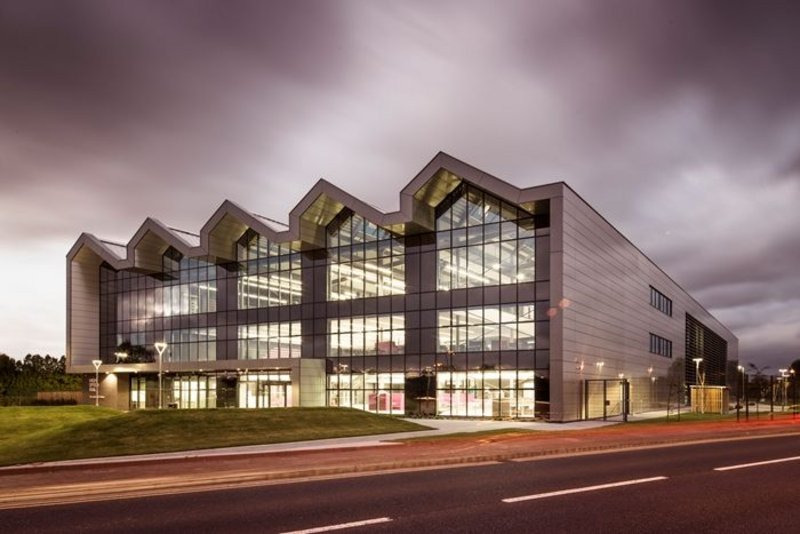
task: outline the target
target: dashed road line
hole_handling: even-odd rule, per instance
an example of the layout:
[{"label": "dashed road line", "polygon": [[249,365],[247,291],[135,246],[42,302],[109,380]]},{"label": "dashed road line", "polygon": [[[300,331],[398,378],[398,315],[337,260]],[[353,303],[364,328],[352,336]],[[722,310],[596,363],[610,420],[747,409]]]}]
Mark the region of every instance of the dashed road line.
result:
[{"label": "dashed road line", "polygon": [[326,532],[351,528],[370,525],[390,522],[393,520],[388,517],[384,517],[380,518],[376,518],[358,521],[325,526],[306,529],[282,533],[285,534],[310,534]]},{"label": "dashed road line", "polygon": [[726,471],[760,466],[781,463],[800,460],[800,456],[793,456],[795,457],[790,457],[770,460],[757,462],[727,466],[722,467],[714,468],[714,471]]},{"label": "dashed road line", "polygon": [[665,480],[669,477],[658,476],[647,478],[623,481],[605,484],[576,488],[562,490],[538,494],[510,498],[502,499],[502,502],[509,503],[514,503],[523,501],[540,499],[578,493],[594,491],[613,488]]}]

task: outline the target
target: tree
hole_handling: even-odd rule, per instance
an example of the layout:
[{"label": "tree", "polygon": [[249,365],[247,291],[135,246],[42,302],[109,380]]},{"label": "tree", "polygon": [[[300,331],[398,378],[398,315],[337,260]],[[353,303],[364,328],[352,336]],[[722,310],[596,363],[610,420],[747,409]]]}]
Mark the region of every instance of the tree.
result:
[{"label": "tree", "polygon": [[58,358],[47,355],[43,357],[37,354],[29,354],[22,360],[14,360],[4,354],[0,354],[0,404],[20,404],[32,401],[39,391],[73,391],[80,390],[82,386],[82,380],[80,376],[66,374],[66,360],[64,355]]},{"label": "tree", "polygon": [[769,397],[771,388],[770,381],[764,373],[764,372],[771,367],[767,365],[761,367],[749,362],[748,367],[755,373],[752,381],[749,381],[748,392],[748,398],[756,400],[756,410],[758,411],[760,402]]}]

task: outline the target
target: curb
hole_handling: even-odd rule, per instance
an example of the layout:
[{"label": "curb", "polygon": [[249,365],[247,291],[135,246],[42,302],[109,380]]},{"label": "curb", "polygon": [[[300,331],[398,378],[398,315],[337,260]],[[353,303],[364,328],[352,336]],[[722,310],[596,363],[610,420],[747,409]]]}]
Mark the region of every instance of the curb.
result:
[{"label": "curb", "polygon": [[[246,474],[242,473],[196,479],[160,481],[151,479],[140,482],[141,487],[136,487],[136,480],[112,481],[97,483],[91,488],[87,486],[58,488],[42,487],[19,491],[14,494],[0,497],[0,509],[15,508],[90,501],[144,497],[179,491],[207,491],[234,486],[240,487],[280,481],[348,475],[388,473],[395,471],[467,465],[474,465],[497,462],[536,460],[567,455],[621,452],[627,450],[670,447],[719,442],[783,437],[800,434],[800,429],[793,429],[782,432],[754,433],[715,438],[693,439],[682,439],[638,440],[626,443],[613,443],[594,445],[580,445],[539,450],[489,454],[476,454],[452,458],[440,458],[383,462],[361,465],[351,465],[293,470],[289,471]],[[31,467],[23,472],[32,472]]]},{"label": "curb", "polygon": [[[425,460],[425,462],[442,462],[434,464],[416,465],[420,461],[381,463],[379,469],[394,469],[424,467],[435,465],[455,465],[485,461],[502,461],[570,454],[587,453],[648,447],[659,447],[697,443],[706,443],[763,437],[775,437],[800,433],[800,428],[791,427],[780,430],[770,429],[760,432],[756,429],[742,429],[742,432],[716,438],[706,438],[698,436],[675,436],[659,439],[638,439],[631,441],[592,445],[565,446],[535,451],[523,451],[485,455]],[[92,459],[79,463],[35,463],[0,467],[0,476],[33,473],[71,471],[95,468],[130,467],[160,463],[178,464],[196,461],[242,459],[270,456],[275,457],[295,455],[310,455],[324,453],[346,452],[385,447],[390,443],[396,445],[405,445],[401,438],[386,444],[363,446],[344,446],[327,448],[311,449],[212,454],[204,454],[196,451],[192,454],[167,458],[157,457],[158,452],[151,458],[135,458],[128,460],[123,457],[112,457],[112,462],[107,459]],[[364,466],[349,466],[347,471],[339,471],[331,474],[340,474],[344,472],[361,472]],[[280,476],[277,478],[297,478],[293,476]],[[419,443],[425,442],[423,438],[414,442]],[[271,473],[268,475],[283,475],[283,473]],[[307,469],[297,473],[307,473]],[[314,473],[307,476],[319,476]],[[388,468],[384,465],[397,466]]]}]

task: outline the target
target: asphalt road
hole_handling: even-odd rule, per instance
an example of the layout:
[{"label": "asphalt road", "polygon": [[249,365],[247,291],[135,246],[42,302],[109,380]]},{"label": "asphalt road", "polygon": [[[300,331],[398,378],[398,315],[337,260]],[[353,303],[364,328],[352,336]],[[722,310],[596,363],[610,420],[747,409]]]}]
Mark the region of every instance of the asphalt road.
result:
[{"label": "asphalt road", "polygon": [[[292,532],[361,523],[342,532],[594,532],[677,532],[683,534],[702,532],[798,532],[798,498],[800,494],[800,437],[779,437],[567,457],[390,474],[300,482],[142,498],[0,511],[0,532]],[[766,461],[773,462],[726,470],[720,468]]]}]

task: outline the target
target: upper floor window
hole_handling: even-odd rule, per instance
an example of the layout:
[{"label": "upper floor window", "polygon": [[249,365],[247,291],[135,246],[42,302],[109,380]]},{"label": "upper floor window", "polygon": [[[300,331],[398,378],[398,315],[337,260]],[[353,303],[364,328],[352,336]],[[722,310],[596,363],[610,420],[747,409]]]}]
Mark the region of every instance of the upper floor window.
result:
[{"label": "upper floor window", "polygon": [[302,296],[302,265],[300,253],[287,244],[274,243],[250,229],[237,242],[237,258],[241,266],[237,287],[239,309],[244,309],[299,304]]},{"label": "upper floor window", "polygon": [[401,294],[405,293],[405,248],[402,240],[389,232],[349,210],[344,210],[329,224],[327,239],[329,260],[328,265],[328,300],[343,300]]},{"label": "upper floor window", "polygon": [[178,277],[181,269],[181,261],[184,257],[176,248],[169,246],[162,256],[162,263],[163,279],[174,279]]},{"label": "upper floor window", "polygon": [[656,289],[652,286],[650,286],[650,305],[654,307],[663,313],[669,316],[672,316],[672,300],[667,297],[662,293]]},{"label": "upper floor window", "polygon": [[534,219],[532,215],[516,207],[502,201],[470,185],[462,184],[445,199],[437,209],[437,284],[439,289],[444,290],[535,281],[535,254]]},{"label": "upper floor window", "polygon": [[535,348],[535,307],[533,303],[514,304],[451,309],[438,311],[438,343],[440,352],[462,352],[516,350],[529,350]]},{"label": "upper floor window", "polygon": [[334,319],[329,319],[329,348],[331,356],[387,355],[392,354],[403,354],[405,349],[405,319],[403,314],[387,314],[383,315],[358,316]]},{"label": "upper floor window", "polygon": [[650,353],[657,354],[668,358],[672,358],[672,341],[652,333],[650,333]]},{"label": "upper floor window", "polygon": [[294,322],[266,323],[259,324],[243,325],[238,326],[238,360],[293,358],[301,358],[301,324],[298,320]]}]

